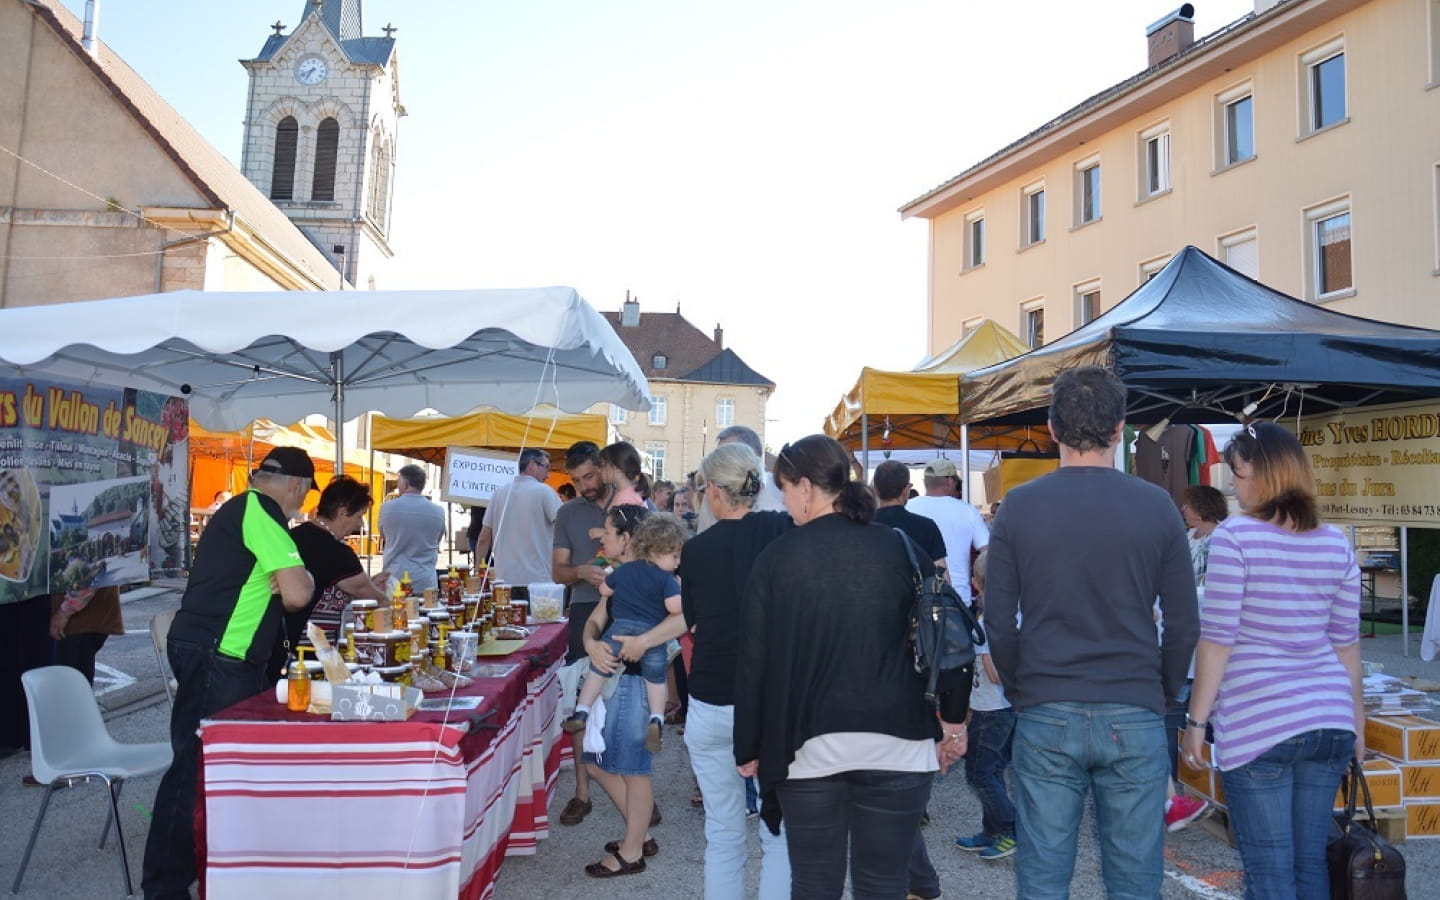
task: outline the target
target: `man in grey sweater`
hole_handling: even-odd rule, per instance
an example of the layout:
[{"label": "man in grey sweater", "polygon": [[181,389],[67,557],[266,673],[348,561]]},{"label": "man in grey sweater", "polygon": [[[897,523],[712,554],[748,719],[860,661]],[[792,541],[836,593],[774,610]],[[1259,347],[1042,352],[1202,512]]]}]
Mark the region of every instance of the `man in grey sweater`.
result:
[{"label": "man in grey sweater", "polygon": [[[1114,469],[1115,449],[1122,435],[1126,390],[1107,369],[1089,367],[1062,372],[1054,386],[1048,422],[1061,454],[1058,471],[1008,492],[992,525],[985,601],[992,657],[1018,715],[1013,754],[1017,815],[1017,893],[1030,900],[1068,897],[1086,792],[1093,792],[1101,843],[1103,877],[1108,898],[1156,898],[1163,882],[1163,819],[1168,769],[1163,718],[1167,702],[1183,685],[1199,629],[1196,597],[1183,520],[1166,491]],[[1158,597],[1163,628],[1158,629],[1154,607]]]}]

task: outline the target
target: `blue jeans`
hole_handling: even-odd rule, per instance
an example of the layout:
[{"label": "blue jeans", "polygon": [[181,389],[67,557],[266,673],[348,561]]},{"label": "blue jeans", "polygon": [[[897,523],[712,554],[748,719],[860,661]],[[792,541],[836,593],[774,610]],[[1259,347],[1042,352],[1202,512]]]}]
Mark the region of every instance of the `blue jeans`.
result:
[{"label": "blue jeans", "polygon": [[144,856],[142,887],[146,900],[165,898],[188,900],[190,883],[198,877],[194,821],[202,744],[197,732],[201,720],[264,690],[266,686],[262,667],[218,654],[213,648],[171,638],[167,644],[167,654],[177,685],[171,721],[172,764],[160,782],[154,802],[154,810]]},{"label": "blue jeans", "polygon": [[1013,733],[1016,719],[1014,710],[1007,708],[993,711],[972,710],[968,728],[969,740],[965,764],[966,778],[982,803],[982,831],[988,837],[1014,836],[1017,814],[1007,789],[1005,771],[1011,762]]},{"label": "blue jeans", "polygon": [[1354,751],[1354,734],[1348,731],[1323,729],[1309,731],[1284,740],[1251,762],[1221,775],[1244,871],[1245,897],[1249,900],[1329,896],[1326,844],[1331,825],[1331,809],[1341,780]]},{"label": "blue jeans", "polygon": [[1167,772],[1162,715],[1141,707],[1108,703],[1052,702],[1018,711],[1013,746],[1013,764],[1018,828],[1016,866],[1018,896],[1031,900],[1068,898],[1086,793],[1093,793],[1102,858],[1102,878],[1109,900],[1154,900],[1162,891],[1165,784]]},{"label": "blue jeans", "polygon": [[[641,675],[647,683],[664,685],[667,681],[667,671],[669,664],[665,644],[647,649],[640,659]],[[602,636],[602,640],[618,655],[621,648],[620,642],[614,639],[614,635],[625,636],[641,635],[652,628],[654,624],[632,619],[614,619]],[[601,671],[592,664],[589,672],[602,678],[610,677],[609,673]]]},{"label": "blue jeans", "polygon": [[[741,900],[745,895],[748,833],[751,827],[746,818],[745,781],[737,774],[733,742],[734,707],[712,705],[691,697],[684,738],[694,773],[703,797],[705,815],[704,900]],[[783,826],[781,836],[773,835],[763,823],[758,829],[762,855],[758,897],[762,900],[783,900],[790,896],[791,873]]]},{"label": "blue jeans", "polygon": [[791,896],[808,900],[839,900],[844,890],[848,857],[853,900],[892,900],[906,895],[908,867],[921,817],[930,794],[934,773],[858,770],[821,778],[786,780],[777,787],[785,822],[792,874]]}]

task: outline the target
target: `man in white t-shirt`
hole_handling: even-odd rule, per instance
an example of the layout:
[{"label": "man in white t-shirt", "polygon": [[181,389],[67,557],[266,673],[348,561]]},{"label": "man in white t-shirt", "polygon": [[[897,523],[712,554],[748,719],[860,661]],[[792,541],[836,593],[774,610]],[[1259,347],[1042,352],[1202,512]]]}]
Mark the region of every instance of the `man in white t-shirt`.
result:
[{"label": "man in white t-shirt", "polygon": [[972,550],[977,553],[989,545],[989,532],[979,511],[966,501],[957,498],[959,480],[954,463],[947,458],[936,458],[926,465],[924,475],[925,494],[911,499],[906,505],[907,511],[933,519],[944,537],[950,581],[957,591],[967,602],[971,599],[970,570]]},{"label": "man in white t-shirt", "polygon": [[496,492],[487,508],[476,544],[476,560],[484,559],[493,547],[498,577],[521,591],[521,599],[528,598],[529,583],[551,581],[551,561],[554,539],[554,525],[561,503],[559,496],[546,482],[551,466],[548,454],[542,449],[527,448],[519,455],[519,472],[513,481]]}]

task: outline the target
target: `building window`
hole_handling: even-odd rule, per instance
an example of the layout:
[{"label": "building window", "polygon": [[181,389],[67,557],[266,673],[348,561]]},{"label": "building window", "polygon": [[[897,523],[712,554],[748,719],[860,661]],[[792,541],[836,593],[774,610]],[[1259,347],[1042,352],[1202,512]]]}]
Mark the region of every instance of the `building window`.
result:
[{"label": "building window", "polygon": [[317,201],[334,201],[339,131],[338,121],[333,118],[326,118],[319,125],[317,129],[315,165],[312,186],[311,199]]},{"label": "building window", "polygon": [[1347,116],[1345,56],[1343,38],[1301,55],[1301,75],[1303,82],[1301,96],[1305,102],[1304,118],[1307,133],[1312,133],[1343,122]]},{"label": "building window", "polygon": [[1306,211],[1308,249],[1309,259],[1310,296],[1316,300],[1322,300],[1353,290],[1351,223],[1350,199],[1346,198]]},{"label": "building window", "polygon": [[296,119],[287,115],[277,124],[274,151],[270,197],[273,200],[293,200],[295,167],[299,131]]},{"label": "building window", "polygon": [[962,322],[961,339],[964,339],[974,332],[985,320],[983,316],[979,316]]},{"label": "building window", "polygon": [[722,428],[729,427],[734,424],[734,417],[735,401],[731,398],[719,398],[716,403],[716,408],[715,419],[717,427]]},{"label": "building window", "polygon": [[1040,348],[1044,343],[1044,310],[1043,301],[1036,300],[1022,305],[1022,333],[1027,344],[1032,348]]},{"label": "building window", "polygon": [[655,481],[666,479],[666,444],[662,442],[646,442],[644,450],[650,458],[652,470],[651,474]]},{"label": "building window", "polygon": [[1075,196],[1076,200],[1075,223],[1077,227],[1098,220],[1101,216],[1101,170],[1098,158],[1092,158],[1076,165],[1076,172]]},{"label": "building window", "polygon": [[1224,168],[1254,158],[1253,87],[1247,82],[1217,96],[1219,116],[1220,153],[1216,168]]},{"label": "building window", "polygon": [[1089,323],[1101,314],[1101,292],[1099,279],[1074,286],[1075,308],[1075,327],[1079,327]]},{"label": "building window", "polygon": [[1166,122],[1141,132],[1140,139],[1141,163],[1140,168],[1142,177],[1141,192],[1141,200],[1165,193],[1171,189],[1170,144],[1170,124]]},{"label": "building window", "polygon": [[651,398],[651,406],[648,416],[648,421],[650,425],[657,426],[662,426],[666,424],[667,420],[667,400],[665,396],[656,395]]},{"label": "building window", "polygon": [[370,175],[370,189],[368,201],[368,216],[383,231],[388,228],[388,216],[393,156],[390,143],[384,139],[382,134],[377,131],[372,134],[371,170]]},{"label": "building window", "polygon": [[1258,236],[1257,231],[1254,227],[1223,236],[1218,241],[1219,257],[1223,263],[1238,272],[1251,278],[1258,279],[1259,275],[1258,258]]},{"label": "building window", "polygon": [[1432,0],[1428,5],[1429,33],[1430,70],[1429,87],[1440,85],[1440,0]]},{"label": "building window", "polygon": [[1029,246],[1045,241],[1045,184],[1040,182],[1025,188],[1022,192],[1022,246]]},{"label": "building window", "polygon": [[652,356],[652,368],[658,370],[666,369],[668,365],[668,356],[663,353],[657,353]]},{"label": "building window", "polygon": [[1166,254],[1141,261],[1139,265],[1139,283],[1144,284],[1157,275],[1171,260],[1173,254]]},{"label": "building window", "polygon": [[965,220],[964,251],[964,269],[971,269],[980,267],[985,264],[986,243],[985,239],[986,235],[984,210],[969,214]]},{"label": "building window", "polygon": [[628,420],[628,412],[625,408],[612,404],[610,408],[609,420],[611,424],[622,425],[627,424]]}]

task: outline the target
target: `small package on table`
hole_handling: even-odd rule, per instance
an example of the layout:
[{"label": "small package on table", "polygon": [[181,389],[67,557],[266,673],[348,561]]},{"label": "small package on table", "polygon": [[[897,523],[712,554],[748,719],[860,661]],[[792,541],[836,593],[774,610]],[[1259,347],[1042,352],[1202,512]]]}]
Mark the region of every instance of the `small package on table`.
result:
[{"label": "small package on table", "polygon": [[338,721],[403,721],[413,713],[423,698],[423,692],[417,688],[397,683],[363,684],[349,681],[332,686],[331,719]]}]

